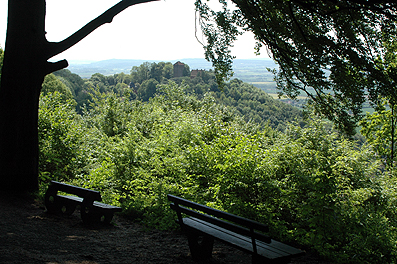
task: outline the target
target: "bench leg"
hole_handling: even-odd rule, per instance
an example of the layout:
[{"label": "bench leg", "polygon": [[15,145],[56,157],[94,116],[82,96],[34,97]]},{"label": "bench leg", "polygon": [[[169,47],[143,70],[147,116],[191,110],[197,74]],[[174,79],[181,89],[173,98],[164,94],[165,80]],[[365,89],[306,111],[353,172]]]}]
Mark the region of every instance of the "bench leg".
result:
[{"label": "bench leg", "polygon": [[199,260],[208,259],[212,257],[213,243],[214,245],[214,238],[210,236],[204,235],[194,231],[188,231],[187,234],[190,251],[193,259]]},{"label": "bench leg", "polygon": [[113,218],[113,213],[107,213],[109,214],[104,214],[103,217],[103,223],[106,224],[110,224]]},{"label": "bench leg", "polygon": [[62,200],[55,194],[46,194],[45,199],[45,205],[47,209],[48,212],[54,214],[66,215],[67,216],[72,215],[76,208],[76,203],[74,202]]},{"label": "bench leg", "polygon": [[67,215],[67,216],[72,215],[76,208],[76,205],[74,204],[64,204],[66,205],[62,206],[61,210],[62,214]]},{"label": "bench leg", "polygon": [[84,202],[81,206],[80,211],[82,220],[85,225],[91,225],[100,223],[102,215],[94,210],[93,207],[94,206],[85,205]]},{"label": "bench leg", "polygon": [[60,204],[52,202],[46,202],[45,207],[46,205],[47,212],[53,214],[61,214],[62,212],[62,206]]},{"label": "bench leg", "polygon": [[54,214],[58,214],[62,212],[62,206],[57,200],[57,196],[56,198],[57,192],[52,185],[50,186],[47,191],[45,195],[45,205],[48,212]]}]

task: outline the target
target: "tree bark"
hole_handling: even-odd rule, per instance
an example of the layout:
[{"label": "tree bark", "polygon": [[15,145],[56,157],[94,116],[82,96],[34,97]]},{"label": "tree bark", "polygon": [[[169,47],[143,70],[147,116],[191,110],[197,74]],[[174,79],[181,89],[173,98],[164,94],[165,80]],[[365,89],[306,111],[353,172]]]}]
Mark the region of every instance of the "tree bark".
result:
[{"label": "tree bark", "polygon": [[0,178],[2,191],[23,193],[38,190],[38,104],[41,86],[45,75],[42,69],[46,61],[41,55],[41,50],[45,42],[44,24],[45,20],[45,0],[8,0],[8,19],[6,43],[4,57],[0,93]]},{"label": "tree bark", "polygon": [[104,23],[110,23],[115,15],[132,5],[157,0],[123,0],[89,23],[70,37],[58,43],[51,43],[46,40],[45,33],[45,0],[8,0],[8,20],[6,41],[0,89],[0,192],[26,193],[38,190],[38,159],[39,155],[38,140],[38,109],[41,86],[45,76],[50,73],[68,66],[66,59],[52,64],[47,60],[71,47]]}]

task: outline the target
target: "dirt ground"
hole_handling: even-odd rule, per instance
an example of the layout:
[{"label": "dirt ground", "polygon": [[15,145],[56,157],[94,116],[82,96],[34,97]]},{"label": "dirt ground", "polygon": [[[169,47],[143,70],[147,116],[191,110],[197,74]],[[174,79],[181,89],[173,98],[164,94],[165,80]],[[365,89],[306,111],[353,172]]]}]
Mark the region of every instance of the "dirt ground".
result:
[{"label": "dirt ground", "polygon": [[[5,198],[0,196],[0,263],[47,264],[93,264],[106,263],[125,264],[129,263],[146,264],[193,264],[203,263],[220,264],[251,263],[250,255],[216,242],[214,246],[213,258],[204,262],[198,262],[191,259],[186,237],[179,231],[168,232],[153,230],[146,230],[141,226],[122,217],[116,216],[111,225],[94,228],[88,228],[83,225],[78,211],[68,217],[55,216],[46,213],[43,204],[30,198]],[[331,264],[316,257],[308,252],[305,256],[295,259],[290,263],[297,264],[307,263],[314,264]]]}]

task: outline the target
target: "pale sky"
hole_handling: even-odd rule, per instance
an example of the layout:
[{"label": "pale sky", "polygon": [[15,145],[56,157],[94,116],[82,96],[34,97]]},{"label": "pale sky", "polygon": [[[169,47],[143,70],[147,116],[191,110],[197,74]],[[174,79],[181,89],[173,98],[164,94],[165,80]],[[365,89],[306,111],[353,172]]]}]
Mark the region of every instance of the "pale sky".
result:
[{"label": "pale sky", "polygon": [[[115,17],[112,23],[103,25],[80,42],[65,52],[52,59],[53,61],[63,59],[72,60],[84,60],[127,59],[158,60],[167,61],[188,58],[204,58],[204,52],[202,47],[196,39],[195,34],[195,19],[194,0],[161,0],[163,1],[139,4],[128,8]],[[118,0],[47,0],[46,30],[48,41],[61,41],[118,2]],[[234,45],[233,54],[237,59],[260,58],[268,58],[265,49],[259,57],[254,54],[255,41],[252,35],[245,33]],[[0,46],[4,48],[5,42],[7,19],[7,0],[0,0]]]}]

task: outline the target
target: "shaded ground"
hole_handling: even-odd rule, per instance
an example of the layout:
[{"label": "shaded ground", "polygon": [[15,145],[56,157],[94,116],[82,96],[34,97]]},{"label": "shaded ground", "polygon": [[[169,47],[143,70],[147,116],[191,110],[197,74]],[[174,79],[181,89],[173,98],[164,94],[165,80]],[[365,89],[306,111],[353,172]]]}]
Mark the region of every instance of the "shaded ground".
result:
[{"label": "shaded ground", "polygon": [[[186,239],[179,231],[167,232],[152,230],[146,230],[141,226],[116,215],[112,226],[104,226],[94,229],[84,227],[78,212],[69,217],[61,217],[47,214],[42,204],[27,198],[9,199],[0,196],[0,263],[15,263],[34,264],[38,263],[53,264],[59,263],[70,264],[87,264],[106,263],[125,264],[129,263],[146,264],[192,264],[205,263],[218,264],[251,263],[250,256],[220,243],[215,243],[213,257],[210,261],[202,262],[192,261]],[[306,256],[296,259],[292,263],[298,264],[307,263],[330,264],[308,253]]]}]

